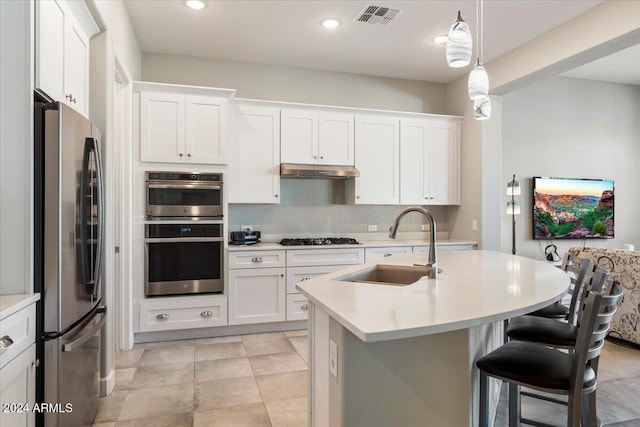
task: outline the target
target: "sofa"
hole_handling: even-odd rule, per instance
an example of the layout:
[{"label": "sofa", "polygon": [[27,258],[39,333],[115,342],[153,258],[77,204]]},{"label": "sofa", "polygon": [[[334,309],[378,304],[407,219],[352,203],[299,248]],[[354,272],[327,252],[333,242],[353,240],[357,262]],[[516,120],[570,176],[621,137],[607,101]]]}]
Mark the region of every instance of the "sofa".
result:
[{"label": "sofa", "polygon": [[619,281],[623,288],[623,296],[611,324],[609,336],[640,346],[640,251],[634,251],[592,248],[581,248],[575,247],[569,249],[569,253],[578,257],[588,259],[611,272],[610,279]]}]

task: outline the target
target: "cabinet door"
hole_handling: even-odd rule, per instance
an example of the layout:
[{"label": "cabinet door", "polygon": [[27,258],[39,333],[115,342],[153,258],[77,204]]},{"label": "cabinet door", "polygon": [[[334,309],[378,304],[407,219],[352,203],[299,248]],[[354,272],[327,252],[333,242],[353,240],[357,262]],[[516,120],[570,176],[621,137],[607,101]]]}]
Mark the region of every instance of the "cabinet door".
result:
[{"label": "cabinet door", "polygon": [[140,109],[141,117],[141,161],[158,162],[179,162],[184,161],[185,155],[185,96],[158,92],[142,92]]},{"label": "cabinet door", "polygon": [[457,124],[448,122],[434,122],[430,125],[429,140],[428,163],[428,184],[429,204],[434,205],[450,205],[459,203],[459,168],[458,141],[456,129]]},{"label": "cabinet door", "polygon": [[[31,427],[35,425],[35,413],[32,408],[35,403],[35,344],[31,344],[28,348],[19,355],[0,370],[0,404],[3,410],[0,413],[0,425],[4,426],[19,427]],[[16,404],[20,406],[13,409],[9,407],[4,410],[6,404]],[[24,405],[28,405],[29,410],[27,412]],[[17,411],[20,407],[23,411]]]},{"label": "cabinet door", "polygon": [[399,119],[378,116],[356,116],[355,141],[356,152],[355,159],[355,165],[362,175],[355,179],[355,204],[399,204]]},{"label": "cabinet door", "polygon": [[280,163],[280,113],[278,109],[249,106],[237,106],[232,109],[229,151],[228,182],[228,203],[279,203],[280,183],[279,167]]},{"label": "cabinet door", "polygon": [[284,268],[266,268],[264,269],[251,269],[229,270],[229,280],[228,284],[229,296],[229,325],[273,322],[286,320],[286,285]]},{"label": "cabinet door", "polygon": [[186,96],[186,127],[185,154],[187,162],[207,164],[223,164],[227,162],[226,126],[226,113],[227,101],[222,99],[202,96]]},{"label": "cabinet door", "polygon": [[319,130],[318,155],[320,164],[333,165],[354,165],[354,153],[355,149],[354,132],[354,115],[342,113],[324,113],[320,112],[318,122]]},{"label": "cabinet door", "polygon": [[400,204],[405,205],[423,205],[428,204],[429,200],[428,187],[428,174],[425,165],[427,158],[429,129],[428,122],[424,121],[407,121],[401,120],[401,127],[400,156],[401,161],[400,170],[401,175],[400,184]]},{"label": "cabinet door", "polygon": [[36,2],[36,51],[35,86],[43,91],[53,99],[64,100],[64,62],[65,12],[63,3],[55,0],[43,0]]},{"label": "cabinet door", "polygon": [[64,98],[61,100],[88,117],[88,103],[89,49],[89,40],[82,30],[79,24],[70,13],[65,16],[66,23],[65,28],[64,57]]},{"label": "cabinet door", "polygon": [[313,111],[290,109],[281,110],[281,160],[283,163],[318,164],[318,113]]}]

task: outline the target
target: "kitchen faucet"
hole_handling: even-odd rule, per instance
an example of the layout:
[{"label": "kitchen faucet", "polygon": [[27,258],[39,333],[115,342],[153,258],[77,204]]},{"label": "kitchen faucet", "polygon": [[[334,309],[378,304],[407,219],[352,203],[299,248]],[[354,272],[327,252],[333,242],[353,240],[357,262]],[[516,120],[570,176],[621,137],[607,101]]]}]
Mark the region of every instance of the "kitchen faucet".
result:
[{"label": "kitchen faucet", "polygon": [[425,267],[428,269],[428,278],[435,278],[437,274],[437,266],[435,242],[436,230],[436,226],[435,221],[431,213],[424,208],[415,206],[406,208],[398,215],[390,229],[389,237],[392,239],[396,238],[397,233],[401,219],[409,212],[420,212],[426,217],[429,223],[430,232],[429,237],[429,247],[428,262]]}]

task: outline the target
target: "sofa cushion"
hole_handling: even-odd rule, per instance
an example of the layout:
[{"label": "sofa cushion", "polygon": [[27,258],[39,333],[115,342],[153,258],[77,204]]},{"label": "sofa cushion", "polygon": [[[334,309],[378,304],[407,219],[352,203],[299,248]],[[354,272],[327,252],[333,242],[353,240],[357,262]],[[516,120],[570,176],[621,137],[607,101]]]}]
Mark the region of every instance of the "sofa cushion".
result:
[{"label": "sofa cushion", "polygon": [[579,248],[575,247],[568,249],[570,253],[579,257],[589,259],[611,272],[610,279],[619,281],[623,287],[624,291],[622,298],[611,324],[609,335],[632,343],[640,345],[640,251],[632,251],[594,248]]}]

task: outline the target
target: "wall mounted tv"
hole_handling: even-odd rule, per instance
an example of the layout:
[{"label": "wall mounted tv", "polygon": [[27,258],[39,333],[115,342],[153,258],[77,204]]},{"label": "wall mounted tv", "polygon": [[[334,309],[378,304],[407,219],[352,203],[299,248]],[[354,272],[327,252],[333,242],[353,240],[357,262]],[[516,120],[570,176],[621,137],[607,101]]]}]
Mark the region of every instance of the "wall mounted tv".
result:
[{"label": "wall mounted tv", "polygon": [[562,178],[533,177],[533,239],[573,239],[596,238],[614,238],[614,180]]}]

